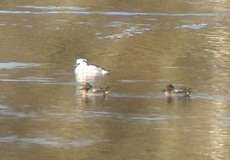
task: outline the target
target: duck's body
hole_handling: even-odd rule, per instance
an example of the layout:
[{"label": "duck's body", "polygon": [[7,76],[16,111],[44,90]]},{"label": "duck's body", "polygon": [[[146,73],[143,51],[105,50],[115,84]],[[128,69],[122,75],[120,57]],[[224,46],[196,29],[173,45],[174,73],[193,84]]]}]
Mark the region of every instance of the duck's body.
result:
[{"label": "duck's body", "polygon": [[93,88],[93,87],[90,83],[86,82],[88,83],[84,83],[86,84],[79,89],[81,90],[83,95],[86,96],[104,96],[108,95],[109,92],[108,87],[102,88]]},{"label": "duck's body", "polygon": [[172,84],[168,84],[170,85],[167,85],[165,89],[163,91],[166,96],[180,96],[189,97],[191,94],[191,88],[184,88],[176,89]]},{"label": "duck's body", "polygon": [[109,72],[101,67],[94,65],[87,64],[87,60],[85,59],[77,59],[76,61],[76,65],[75,72],[76,76],[98,76],[108,74]]}]

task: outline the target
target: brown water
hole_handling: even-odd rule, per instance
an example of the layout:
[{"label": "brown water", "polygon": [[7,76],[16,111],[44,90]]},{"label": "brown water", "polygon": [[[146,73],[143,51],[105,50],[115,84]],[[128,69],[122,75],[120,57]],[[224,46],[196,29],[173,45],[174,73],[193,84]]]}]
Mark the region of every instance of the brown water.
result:
[{"label": "brown water", "polygon": [[[67,160],[154,160],[228,160],[230,156],[230,67],[230,2],[226,0],[174,0],[156,1],[144,0],[140,1],[94,0],[75,1],[71,0],[39,2],[31,0],[24,0],[16,2],[4,0],[0,2],[0,151],[1,159],[20,160],[40,159]],[[90,62],[103,66],[113,72],[98,83],[103,86],[110,85],[111,93],[105,98],[97,96],[82,97],[77,89],[79,84],[75,82],[74,69],[74,64],[77,57],[87,58]],[[176,98],[169,100],[162,95],[161,91],[169,82],[179,86],[188,86],[192,88],[192,95],[190,99]]]}]

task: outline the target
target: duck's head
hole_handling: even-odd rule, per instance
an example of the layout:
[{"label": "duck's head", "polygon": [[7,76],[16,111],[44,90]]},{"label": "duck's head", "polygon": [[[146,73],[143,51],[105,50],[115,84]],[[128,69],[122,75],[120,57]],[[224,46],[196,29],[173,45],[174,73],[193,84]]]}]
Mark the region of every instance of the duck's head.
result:
[{"label": "duck's head", "polygon": [[168,93],[172,92],[175,88],[172,84],[168,84],[164,90],[162,91],[166,92],[170,92]]},{"label": "duck's head", "polygon": [[83,64],[81,63],[86,63],[87,61],[87,59],[79,58],[80,59],[76,59],[76,65]]},{"label": "duck's head", "polygon": [[87,92],[93,88],[93,87],[90,83],[86,82],[80,89],[81,90],[83,90]]},{"label": "duck's head", "polygon": [[168,84],[165,88],[164,90],[163,88],[163,93],[167,96],[171,96],[175,89],[175,88],[172,84]]}]

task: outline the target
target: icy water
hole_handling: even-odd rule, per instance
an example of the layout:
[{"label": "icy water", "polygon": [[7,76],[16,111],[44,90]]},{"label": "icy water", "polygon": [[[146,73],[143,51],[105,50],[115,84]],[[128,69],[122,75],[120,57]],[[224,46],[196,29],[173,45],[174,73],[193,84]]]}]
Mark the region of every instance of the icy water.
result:
[{"label": "icy water", "polygon": [[[21,160],[113,160],[212,160],[229,160],[230,156],[230,33],[230,2],[226,0],[163,0],[120,1],[116,0],[48,1],[23,0],[15,2],[4,0],[0,2],[0,132],[0,159]],[[95,79],[95,86],[110,86],[110,93],[107,97],[95,96],[83,97],[79,92],[79,83],[75,82],[74,65],[76,57],[88,58],[89,62],[100,65],[112,72],[102,79]],[[164,97],[161,91],[168,83],[172,83],[179,87],[187,86],[192,88],[192,96],[188,98],[176,98],[168,99]]]}]

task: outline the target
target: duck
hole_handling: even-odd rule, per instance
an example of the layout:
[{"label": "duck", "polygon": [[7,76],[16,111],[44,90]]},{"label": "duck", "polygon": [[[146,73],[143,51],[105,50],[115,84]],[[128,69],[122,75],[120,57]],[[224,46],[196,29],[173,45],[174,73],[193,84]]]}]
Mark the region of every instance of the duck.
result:
[{"label": "duck", "polygon": [[87,82],[79,89],[81,90],[83,95],[86,96],[94,95],[95,96],[105,96],[109,94],[109,87],[107,86],[103,88],[102,87],[98,88],[94,88],[93,85],[88,82]]},{"label": "duck", "polygon": [[104,69],[105,68],[100,67],[96,65],[90,64],[87,63],[87,59],[79,58],[77,60],[76,58],[76,63],[75,74],[78,76],[94,76],[105,75],[109,73],[109,71]]},{"label": "duck", "polygon": [[171,84],[168,84],[164,90],[163,91],[166,96],[179,96],[190,97],[191,93],[191,88],[186,88],[188,87],[182,88],[178,88],[180,89],[175,88],[175,86]]}]

